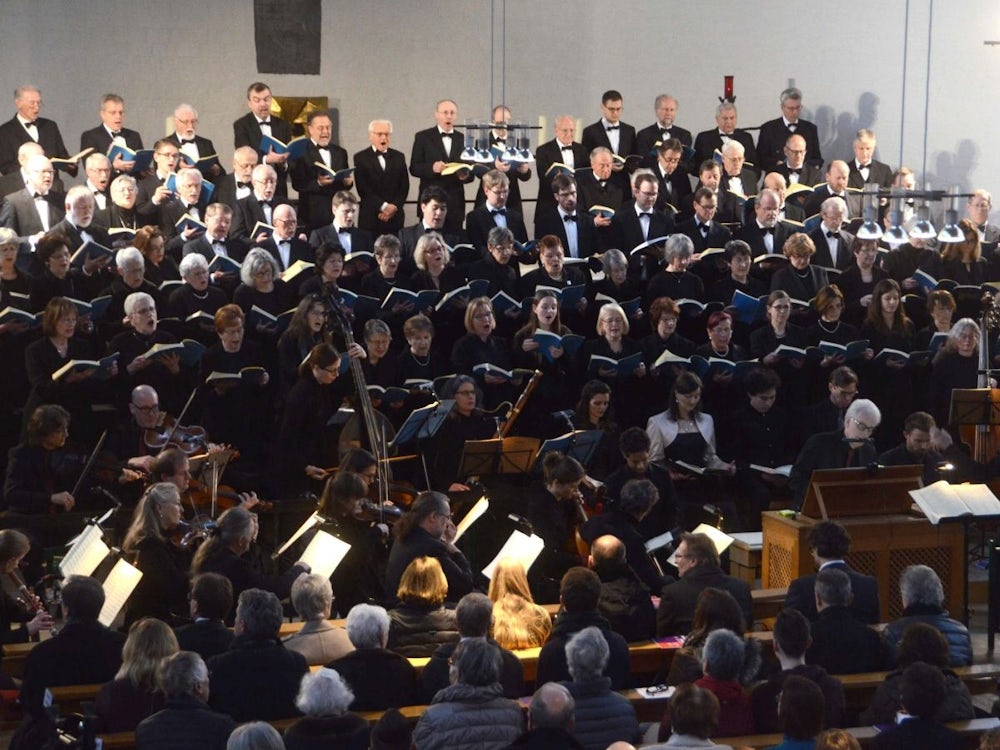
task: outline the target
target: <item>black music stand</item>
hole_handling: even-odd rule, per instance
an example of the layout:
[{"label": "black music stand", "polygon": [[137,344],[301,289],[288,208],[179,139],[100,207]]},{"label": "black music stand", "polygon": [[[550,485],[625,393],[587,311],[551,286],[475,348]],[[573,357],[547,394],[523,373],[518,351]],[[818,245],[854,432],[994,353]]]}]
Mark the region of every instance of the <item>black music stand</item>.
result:
[{"label": "black music stand", "polygon": [[575,459],[586,469],[604,434],[602,430],[573,430],[572,432],[547,440],[540,446],[536,460],[536,466],[540,465],[541,460],[547,452],[557,451]]},{"label": "black music stand", "polygon": [[412,411],[397,432],[389,446],[391,448],[406,444],[414,440],[423,440],[434,436],[455,405],[455,399],[446,399]]},{"label": "black music stand", "polygon": [[533,468],[540,444],[538,438],[524,437],[508,437],[477,441],[465,441],[460,467],[459,476],[482,476],[498,474],[528,474]]}]

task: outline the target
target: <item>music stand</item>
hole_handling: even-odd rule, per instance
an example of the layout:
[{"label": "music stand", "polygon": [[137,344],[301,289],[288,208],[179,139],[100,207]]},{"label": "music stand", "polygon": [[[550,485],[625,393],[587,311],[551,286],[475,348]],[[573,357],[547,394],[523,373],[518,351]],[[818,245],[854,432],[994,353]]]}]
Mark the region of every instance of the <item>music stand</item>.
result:
[{"label": "music stand", "polygon": [[912,489],[920,489],[923,485],[921,465],[863,468],[821,469],[813,471],[807,493],[800,512],[807,517],[827,519],[842,517],[905,514],[909,512],[913,502],[908,493]]},{"label": "music stand", "polygon": [[533,467],[540,444],[538,438],[524,437],[507,437],[487,440],[465,442],[460,467],[459,476],[481,476],[497,474],[528,474]]},{"label": "music stand", "polygon": [[552,451],[558,451],[577,460],[586,469],[604,434],[602,430],[573,430],[572,432],[547,440],[540,446],[536,460],[537,466],[545,454]]},{"label": "music stand", "polygon": [[962,425],[980,425],[989,426],[1000,425],[1000,389],[980,388],[982,389],[953,389],[949,416],[951,424]]},{"label": "music stand", "polygon": [[391,448],[406,444],[414,440],[423,440],[434,436],[455,405],[455,399],[446,399],[412,411],[397,432],[389,446]]}]

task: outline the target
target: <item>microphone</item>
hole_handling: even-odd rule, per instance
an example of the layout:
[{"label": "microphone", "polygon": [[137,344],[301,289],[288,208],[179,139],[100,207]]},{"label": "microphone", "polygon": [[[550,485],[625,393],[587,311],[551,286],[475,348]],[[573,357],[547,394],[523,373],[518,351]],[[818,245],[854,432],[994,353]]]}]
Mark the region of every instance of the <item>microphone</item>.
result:
[{"label": "microphone", "polygon": [[529,520],[523,516],[513,513],[509,513],[507,517],[515,523],[519,528],[518,530],[526,531],[529,536],[533,534],[533,526]]},{"label": "microphone", "polygon": [[561,419],[570,422],[575,413],[573,409],[567,409],[560,411],[550,413],[552,418],[557,419]]}]

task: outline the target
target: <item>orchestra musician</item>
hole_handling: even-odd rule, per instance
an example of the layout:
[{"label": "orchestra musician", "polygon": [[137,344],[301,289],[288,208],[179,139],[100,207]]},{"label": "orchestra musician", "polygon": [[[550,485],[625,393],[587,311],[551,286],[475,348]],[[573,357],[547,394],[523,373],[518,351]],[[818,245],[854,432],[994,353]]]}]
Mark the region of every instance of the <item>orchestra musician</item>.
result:
[{"label": "orchestra musician", "polygon": [[[30,591],[19,571],[22,562],[29,552],[30,542],[26,535],[14,529],[0,530],[0,572],[10,577],[18,588],[20,595],[17,599],[6,593],[0,594],[0,644],[15,643],[25,643],[34,638],[42,631],[51,631],[53,624],[52,619],[40,600]],[[14,687],[12,680],[5,676],[0,681],[4,689]],[[10,627],[15,624],[20,625],[15,630]]]},{"label": "orchestra musician", "polygon": [[498,429],[496,420],[486,415],[478,406],[482,401],[482,391],[470,375],[458,375],[447,382],[441,392],[442,399],[455,399],[455,406],[437,432],[432,442],[433,449],[425,453],[432,488],[447,488],[448,492],[468,491],[469,487],[460,475],[462,454],[466,441],[488,439],[495,436]]}]

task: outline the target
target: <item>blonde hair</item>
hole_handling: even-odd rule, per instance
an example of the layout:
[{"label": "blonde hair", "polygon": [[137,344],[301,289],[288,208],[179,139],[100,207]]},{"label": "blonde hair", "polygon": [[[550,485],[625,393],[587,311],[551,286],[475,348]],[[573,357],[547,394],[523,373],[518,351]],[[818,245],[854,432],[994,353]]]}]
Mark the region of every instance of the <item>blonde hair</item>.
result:
[{"label": "blonde hair", "polygon": [[397,591],[397,597],[403,602],[440,606],[444,603],[448,592],[448,584],[439,561],[434,557],[423,556],[416,558],[407,566],[402,575]]},{"label": "blonde hair", "polygon": [[505,558],[500,561],[495,570],[489,588],[489,597],[493,602],[493,637],[504,649],[522,649],[542,646],[552,629],[551,618],[546,610],[533,602],[523,565],[517,560]]},{"label": "blonde hair", "polygon": [[143,618],[132,625],[122,651],[122,664],[114,678],[128,680],[134,687],[150,691],[157,689],[157,673],[161,660],[178,652],[179,645],[172,629],[163,622],[154,618]]}]

